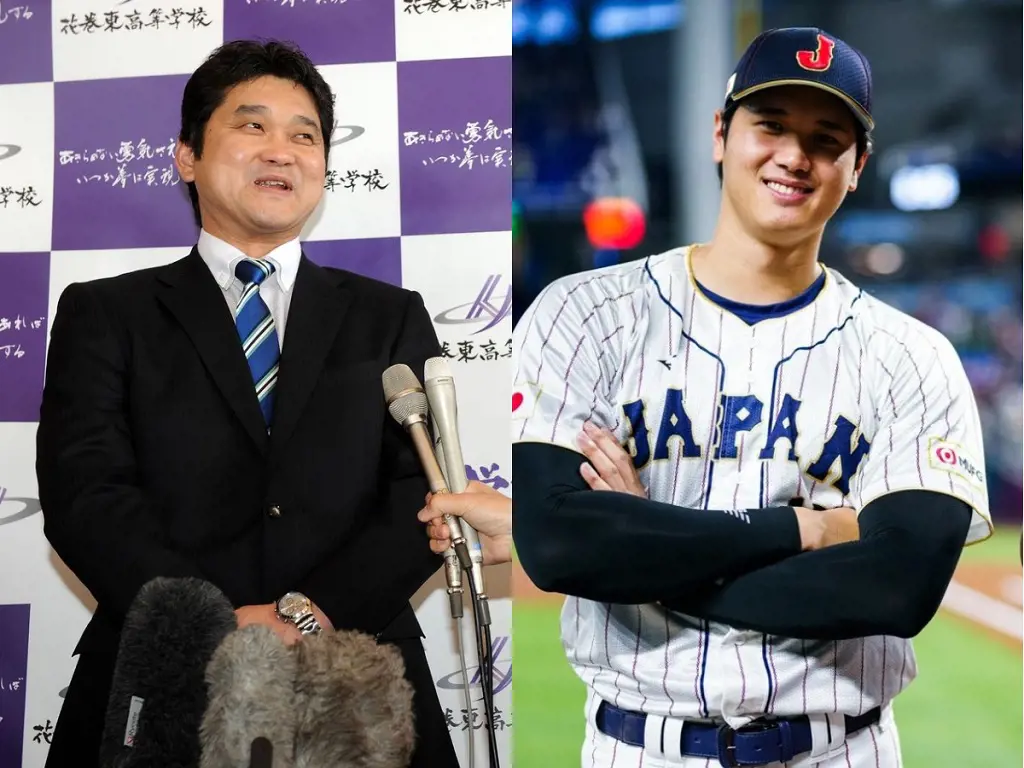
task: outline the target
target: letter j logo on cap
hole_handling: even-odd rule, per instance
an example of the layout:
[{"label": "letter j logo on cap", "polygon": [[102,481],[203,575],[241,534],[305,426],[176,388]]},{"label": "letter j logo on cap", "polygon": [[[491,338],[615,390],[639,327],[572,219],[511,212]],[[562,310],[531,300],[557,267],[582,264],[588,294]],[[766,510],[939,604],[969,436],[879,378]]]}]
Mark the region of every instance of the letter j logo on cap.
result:
[{"label": "letter j logo on cap", "polygon": [[796,53],[796,60],[801,67],[810,71],[824,72],[832,65],[835,42],[823,35],[817,34],[818,47],[815,51],[801,50]]}]

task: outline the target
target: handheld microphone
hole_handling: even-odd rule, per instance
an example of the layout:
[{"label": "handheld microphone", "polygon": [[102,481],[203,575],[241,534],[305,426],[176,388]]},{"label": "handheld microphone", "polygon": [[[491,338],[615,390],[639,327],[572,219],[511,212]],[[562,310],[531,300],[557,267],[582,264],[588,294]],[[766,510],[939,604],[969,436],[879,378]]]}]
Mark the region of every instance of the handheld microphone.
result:
[{"label": "handheld microphone", "polygon": [[411,760],[415,739],[412,686],[405,677],[405,667],[400,651],[392,645],[380,644],[370,635],[358,631],[343,630],[305,638],[293,648],[297,661],[297,675],[294,688],[293,705],[296,711],[295,752],[294,768],[342,768],[347,766],[365,768],[406,768]]},{"label": "handheld microphone", "polygon": [[[382,375],[382,383],[390,415],[409,433],[427,478],[431,493],[448,493],[447,483],[433,452],[433,443],[426,426],[428,410],[427,398],[414,372],[407,365],[397,364],[386,369]],[[458,618],[462,611],[462,585],[459,564],[469,570],[473,567],[461,523],[456,517],[445,513],[444,520],[450,528],[455,557],[446,552],[445,561],[445,572],[452,616]]]},{"label": "handheld microphone", "polygon": [[[443,457],[450,490],[456,493],[464,492],[468,484],[459,434],[456,391],[454,381],[448,361],[442,357],[434,357],[426,360],[424,374],[425,388],[431,414],[437,428],[443,450]],[[484,585],[482,549],[476,532],[468,522],[461,518],[460,522],[472,562],[470,573],[477,595],[481,600],[486,601],[486,593]],[[487,615],[485,623],[490,623]]]},{"label": "handheld microphone", "polygon": [[250,625],[229,634],[217,649],[207,667],[205,677],[209,692],[209,703],[200,727],[201,757],[200,768],[293,768],[296,716],[294,705],[294,687],[297,674],[297,657],[277,636],[271,628],[260,625]]},{"label": "handheld microphone", "polygon": [[196,766],[200,757],[199,729],[207,705],[206,666],[222,640],[238,627],[233,606],[217,587],[201,579],[160,577],[147,582],[135,597],[125,617],[106,713],[100,753],[100,765],[106,768],[128,768],[157,765],[172,766]]},{"label": "handheld microphone", "polygon": [[[443,554],[445,562],[445,574],[448,587],[447,593],[449,596],[451,618],[459,619],[463,618],[463,593],[461,569],[457,553],[453,546],[449,546]],[[433,447],[434,453],[442,472],[445,472],[444,454],[436,422],[431,414],[431,427],[430,432],[433,437]],[[447,477],[445,477],[446,487],[450,487],[447,482]],[[460,527],[463,522],[459,521]]]}]

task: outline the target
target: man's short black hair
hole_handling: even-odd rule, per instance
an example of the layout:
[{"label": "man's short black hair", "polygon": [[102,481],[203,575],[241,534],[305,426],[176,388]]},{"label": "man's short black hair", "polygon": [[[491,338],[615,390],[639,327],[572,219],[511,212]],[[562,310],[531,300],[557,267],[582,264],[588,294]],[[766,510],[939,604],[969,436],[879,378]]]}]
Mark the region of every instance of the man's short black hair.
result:
[{"label": "man's short black hair", "polygon": [[[202,157],[205,129],[213,112],[223,103],[229,90],[238,85],[265,76],[276,77],[294,82],[307,90],[315,103],[323,133],[325,161],[329,160],[330,142],[334,127],[334,96],[329,86],[310,59],[295,45],[279,41],[238,40],[226,43],[215,50],[193,74],[185,86],[181,108],[181,125],[179,140],[190,147],[197,159]],[[198,192],[193,182],[187,185],[197,224],[201,226]]]},{"label": "man's short black hair", "polygon": [[[867,153],[872,151],[873,145],[873,138],[860,122],[855,119],[856,141],[856,157],[855,164],[859,164],[862,157]],[[739,105],[735,104],[724,110],[722,116],[722,126],[723,144],[725,143],[731,123]],[[723,175],[722,162],[717,164],[717,173],[721,185],[723,181]]]}]

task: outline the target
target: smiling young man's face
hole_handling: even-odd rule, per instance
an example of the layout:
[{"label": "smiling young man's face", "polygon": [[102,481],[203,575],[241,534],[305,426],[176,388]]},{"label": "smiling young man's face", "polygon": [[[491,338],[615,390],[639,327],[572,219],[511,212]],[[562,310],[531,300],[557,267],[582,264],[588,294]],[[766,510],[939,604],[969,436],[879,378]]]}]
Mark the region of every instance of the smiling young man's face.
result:
[{"label": "smiling young man's face", "polygon": [[840,99],[820,89],[806,86],[778,86],[747,96],[735,112],[725,138],[720,112],[716,117],[714,160],[723,164],[723,197],[743,228],[764,242],[777,246],[793,245],[821,231],[851,190],[856,188],[859,169],[856,158],[856,123],[853,114]]},{"label": "smiling young man's face", "polygon": [[217,236],[242,240],[267,237],[287,239],[295,238],[322,198],[325,173],[324,141],[314,100],[305,88],[288,80],[274,77],[261,77],[233,87],[212,115],[205,129],[202,157],[197,160],[189,147],[180,144],[177,153],[179,171],[184,181],[195,181],[198,192],[204,228]]}]

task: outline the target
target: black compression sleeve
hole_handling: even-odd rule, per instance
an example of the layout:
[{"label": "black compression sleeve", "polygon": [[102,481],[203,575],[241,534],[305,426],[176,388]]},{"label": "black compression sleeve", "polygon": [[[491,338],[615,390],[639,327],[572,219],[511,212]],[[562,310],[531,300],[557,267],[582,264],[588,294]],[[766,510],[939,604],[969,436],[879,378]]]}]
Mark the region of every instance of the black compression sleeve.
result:
[{"label": "black compression sleeve", "polygon": [[650,603],[669,595],[707,586],[722,577],[733,577],[801,552],[801,544],[796,515],[790,506],[739,513],[683,508],[622,493],[591,491],[578,471],[586,457],[563,447],[539,443],[516,443],[512,450],[515,473],[513,536],[520,563],[533,582],[541,589],[598,601],[631,604]]},{"label": "black compression sleeve", "polygon": [[947,495],[920,490],[892,493],[869,504],[859,513],[861,540],[807,553],[741,576],[721,587],[662,601],[666,607],[697,617],[713,620],[735,627],[794,638],[832,640],[879,635],[909,638],[918,634],[936,613],[952,576],[964,544],[972,513],[967,504]]}]

